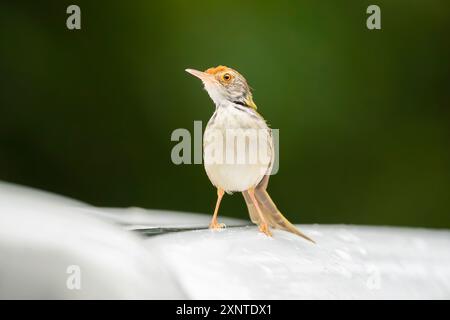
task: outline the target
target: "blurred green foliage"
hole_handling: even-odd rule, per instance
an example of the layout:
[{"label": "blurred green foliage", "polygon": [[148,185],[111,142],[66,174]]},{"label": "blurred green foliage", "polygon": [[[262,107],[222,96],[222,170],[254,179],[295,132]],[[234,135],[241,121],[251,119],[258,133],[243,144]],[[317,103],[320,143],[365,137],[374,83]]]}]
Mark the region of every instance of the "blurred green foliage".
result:
[{"label": "blurred green foliage", "polygon": [[[450,227],[450,33],[449,2],[433,0],[409,1],[375,1],[381,8],[382,30],[370,31],[366,27],[368,1],[150,1],[1,1],[0,3],[0,179],[49,190],[103,206],[135,206],[212,213],[216,194],[201,165],[173,165],[170,160],[171,132],[178,127],[193,130],[193,120],[207,121],[213,112],[213,105],[200,83],[183,71],[188,67],[203,69],[220,64],[234,67],[246,76],[254,90],[254,97],[260,111],[274,128],[280,128],[280,172],[270,180],[269,192],[287,217],[298,223],[339,223]],[[239,194],[223,201],[222,215],[247,217],[244,201]],[[78,3],[82,12],[82,31],[69,31],[66,27],[66,6]]]}]

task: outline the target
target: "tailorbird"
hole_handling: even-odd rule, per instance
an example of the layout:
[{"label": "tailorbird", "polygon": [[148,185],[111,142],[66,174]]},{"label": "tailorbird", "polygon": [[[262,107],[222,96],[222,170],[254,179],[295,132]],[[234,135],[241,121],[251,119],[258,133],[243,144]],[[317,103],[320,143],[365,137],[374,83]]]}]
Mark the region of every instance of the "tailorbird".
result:
[{"label": "tailorbird", "polygon": [[[275,156],[273,145],[272,132],[264,119],[257,111],[256,103],[254,103],[251,90],[246,80],[240,73],[233,69],[225,66],[218,66],[208,69],[204,72],[192,69],[186,69],[186,71],[202,80],[205,88],[216,107],[215,111],[205,129],[203,140],[203,153],[205,170],[211,182],[217,189],[217,200],[212,220],[209,227],[213,229],[222,229],[225,225],[218,222],[217,216],[224,193],[241,192],[246,202],[251,221],[259,226],[259,230],[267,235],[272,236],[270,227],[289,231],[310,241],[315,242],[301,232],[282,215],[268,194],[267,187]],[[236,140],[243,142],[240,148]],[[256,140],[256,144],[251,142]]]}]

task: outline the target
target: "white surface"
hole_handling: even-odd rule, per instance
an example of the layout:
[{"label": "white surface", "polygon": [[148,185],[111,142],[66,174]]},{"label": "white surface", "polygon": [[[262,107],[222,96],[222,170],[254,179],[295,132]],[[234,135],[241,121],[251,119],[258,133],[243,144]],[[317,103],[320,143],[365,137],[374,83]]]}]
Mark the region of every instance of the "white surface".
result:
[{"label": "white surface", "polygon": [[[48,299],[127,299],[181,298],[185,297],[174,278],[165,268],[152,248],[145,248],[140,237],[98,217],[85,204],[39,191],[2,183],[0,187],[0,298],[5,299],[27,298]],[[81,272],[81,290],[69,290],[66,284],[68,277],[67,268],[72,265],[80,266]]]},{"label": "white surface", "polygon": [[[0,182],[0,298],[57,298],[61,299],[96,298],[128,299],[132,298],[255,299],[387,299],[391,298],[410,299],[450,298],[450,232],[420,229],[346,226],[299,226],[319,244],[314,245],[294,235],[281,231],[274,231],[274,238],[267,238],[253,227],[231,228],[221,231],[204,230],[174,233],[146,238],[125,229],[132,227],[205,227],[211,216],[138,209],[100,209],[69,199],[31,189]],[[69,265],[80,265],[82,290],[69,290],[66,286],[67,276],[66,270]],[[242,224],[239,220],[228,219],[228,225]]]},{"label": "white surface", "polygon": [[148,248],[156,248],[180,283],[185,293],[190,297],[196,299],[389,299],[450,299],[450,233],[446,231],[431,231],[418,229],[340,226],[321,226],[298,226],[307,234],[317,241],[317,246],[285,231],[275,231],[273,239],[258,233],[254,227],[225,230],[221,232],[199,231],[159,236],[146,240]]}]

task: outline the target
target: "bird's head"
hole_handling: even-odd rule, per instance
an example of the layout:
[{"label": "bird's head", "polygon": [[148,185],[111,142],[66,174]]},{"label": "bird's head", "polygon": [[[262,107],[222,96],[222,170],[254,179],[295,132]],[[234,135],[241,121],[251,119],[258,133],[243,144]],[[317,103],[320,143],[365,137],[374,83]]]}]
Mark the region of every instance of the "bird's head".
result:
[{"label": "bird's head", "polygon": [[227,102],[237,103],[251,108],[256,109],[255,103],[253,102],[251,90],[247,83],[246,79],[234,69],[224,66],[218,66],[213,68],[208,69],[204,72],[192,69],[186,69],[187,72],[201,79],[209,95],[216,105],[220,105]]}]

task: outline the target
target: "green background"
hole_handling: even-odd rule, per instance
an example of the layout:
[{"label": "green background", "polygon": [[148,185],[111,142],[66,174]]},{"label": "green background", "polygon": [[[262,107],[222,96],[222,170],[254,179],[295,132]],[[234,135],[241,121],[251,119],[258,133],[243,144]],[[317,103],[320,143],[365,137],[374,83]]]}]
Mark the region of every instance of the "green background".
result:
[{"label": "green background", "polygon": [[[369,31],[366,27],[366,8],[373,1],[158,1],[1,1],[0,3],[0,179],[49,190],[101,206],[135,206],[207,213],[212,213],[216,194],[201,165],[173,165],[170,158],[172,131],[177,128],[193,129],[193,120],[208,121],[214,106],[199,82],[183,71],[187,67],[202,69],[221,64],[235,68],[245,75],[254,90],[254,99],[261,113],[273,127],[280,129],[280,171],[270,181],[269,191],[283,213],[297,223],[337,223],[450,227],[450,25],[448,1],[375,1],[381,8],[382,30]],[[221,215],[247,217],[244,201],[239,194],[224,199]],[[66,27],[66,6],[78,3],[82,12],[82,30],[70,32]]]}]

